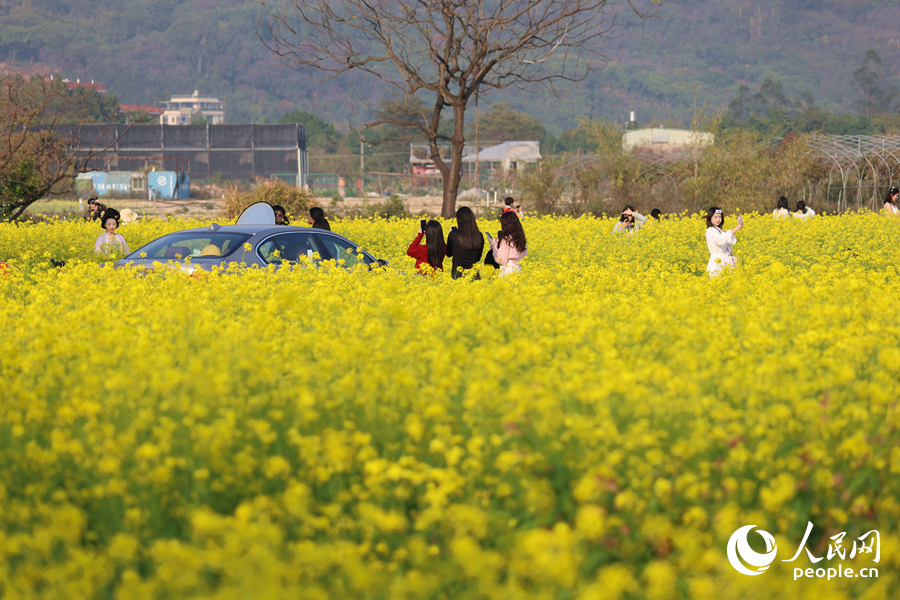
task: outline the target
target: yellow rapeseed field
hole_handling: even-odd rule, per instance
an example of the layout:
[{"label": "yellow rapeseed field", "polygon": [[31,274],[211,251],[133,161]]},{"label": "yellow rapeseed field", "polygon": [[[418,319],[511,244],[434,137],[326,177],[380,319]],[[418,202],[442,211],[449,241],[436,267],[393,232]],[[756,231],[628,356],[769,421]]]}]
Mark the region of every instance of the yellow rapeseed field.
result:
[{"label": "yellow rapeseed field", "polygon": [[[112,269],[90,251],[100,230],[96,223],[0,224],[0,260],[11,264],[0,285],[0,599],[429,599],[714,600],[894,598],[900,596],[900,407],[900,277],[898,273],[900,221],[870,213],[799,221],[751,215],[735,249],[742,266],[723,277],[708,279],[702,221],[696,217],[651,223],[635,235],[613,235],[608,219],[526,218],[530,254],[518,275],[472,281],[417,277],[405,253],[419,220],[338,220],[332,228],[392,264],[388,269],[238,270],[192,278],[171,269],[146,274]],[[751,524],[774,535],[778,559],[760,576],[741,575],[730,565],[725,549],[735,529]],[[134,223],[119,229],[133,249],[165,233],[204,223],[171,220]],[[833,568],[878,568],[878,578],[795,578],[795,567]],[[870,552],[848,557],[854,540],[873,529],[880,533],[878,564]],[[847,558],[827,558],[831,538],[843,532]],[[809,521],[814,525],[806,549],[793,563]],[[497,222],[480,221],[481,230],[497,231]]]}]

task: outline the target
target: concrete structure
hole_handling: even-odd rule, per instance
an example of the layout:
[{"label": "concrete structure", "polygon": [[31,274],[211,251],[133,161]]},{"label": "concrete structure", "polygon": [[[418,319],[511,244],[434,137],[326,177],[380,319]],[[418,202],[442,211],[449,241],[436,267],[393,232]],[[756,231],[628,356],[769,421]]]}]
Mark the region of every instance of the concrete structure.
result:
[{"label": "concrete structure", "polygon": [[224,102],[219,101],[218,97],[208,96],[201,96],[196,89],[192,95],[173,95],[170,101],[160,103],[164,111],[158,122],[162,125],[189,125],[194,114],[200,113],[210,125],[224,124],[225,112]]},{"label": "concrete structure", "polygon": [[623,134],[622,143],[624,149],[642,153],[665,153],[680,152],[691,146],[702,147],[714,143],[714,135],[710,133],[699,132],[687,130],[658,128],[646,128],[627,132]]}]

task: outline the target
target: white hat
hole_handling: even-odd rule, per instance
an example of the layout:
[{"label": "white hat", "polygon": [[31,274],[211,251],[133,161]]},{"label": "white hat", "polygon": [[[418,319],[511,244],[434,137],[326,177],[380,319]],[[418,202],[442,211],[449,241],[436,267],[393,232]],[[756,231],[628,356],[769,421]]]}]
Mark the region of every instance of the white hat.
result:
[{"label": "white hat", "polygon": [[129,223],[133,222],[138,219],[138,215],[134,211],[129,208],[126,208],[121,211],[121,219],[123,223]]}]

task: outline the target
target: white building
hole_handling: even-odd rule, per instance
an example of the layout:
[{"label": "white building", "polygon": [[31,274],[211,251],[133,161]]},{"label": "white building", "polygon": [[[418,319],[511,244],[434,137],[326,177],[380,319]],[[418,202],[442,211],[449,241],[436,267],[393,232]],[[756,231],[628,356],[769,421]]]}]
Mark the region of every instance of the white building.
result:
[{"label": "white building", "polygon": [[540,162],[542,158],[540,151],[540,143],[536,141],[514,141],[502,143],[498,145],[482,149],[476,154],[475,148],[466,146],[461,161],[472,165],[479,163],[490,164],[503,172],[524,170],[524,164],[534,164]]},{"label": "white building", "polygon": [[715,142],[714,134],[710,133],[677,129],[655,128],[646,128],[624,132],[622,139],[623,149],[644,153],[666,153],[681,152],[690,147],[705,147]]},{"label": "white building", "polygon": [[211,124],[224,124],[225,113],[224,104],[217,97],[209,96],[201,96],[196,89],[192,95],[173,95],[170,101],[160,103],[164,111],[160,118],[160,124],[167,125],[189,125],[194,114],[200,113]]}]

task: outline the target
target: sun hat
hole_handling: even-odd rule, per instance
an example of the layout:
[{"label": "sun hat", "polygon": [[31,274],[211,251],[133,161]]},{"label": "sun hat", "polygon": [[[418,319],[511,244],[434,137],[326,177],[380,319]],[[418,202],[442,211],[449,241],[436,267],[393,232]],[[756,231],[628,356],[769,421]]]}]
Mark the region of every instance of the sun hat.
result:
[{"label": "sun hat", "polygon": [[129,208],[121,210],[121,218],[122,222],[126,223],[131,223],[137,220],[138,216],[136,212]]}]

